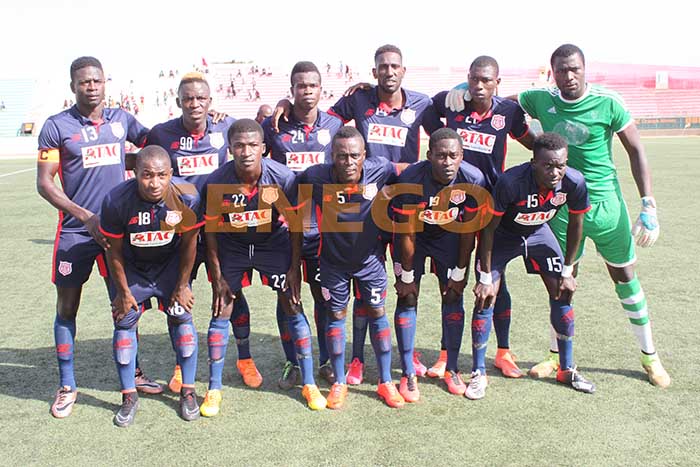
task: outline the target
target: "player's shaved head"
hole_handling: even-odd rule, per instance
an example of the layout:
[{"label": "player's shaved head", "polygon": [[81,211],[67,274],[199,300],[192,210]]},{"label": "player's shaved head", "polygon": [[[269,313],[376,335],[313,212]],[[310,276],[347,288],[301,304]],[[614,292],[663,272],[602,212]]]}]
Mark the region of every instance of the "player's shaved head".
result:
[{"label": "player's shaved head", "polygon": [[294,75],[298,73],[314,72],[314,73],[318,74],[319,78],[319,84],[321,81],[321,74],[318,69],[316,65],[312,62],[308,61],[299,61],[294,65],[292,70],[290,74],[290,81],[292,86],[294,86]]},{"label": "player's shaved head", "polygon": [[346,125],[342,127],[338,130],[334,136],[332,142],[334,146],[336,141],[342,139],[347,139],[358,138],[362,141],[362,145],[364,149],[364,139],[359,131],[355,127]]},{"label": "player's shaved head", "polygon": [[179,93],[183,85],[194,83],[201,83],[205,85],[209,90],[210,88],[208,82],[205,78],[203,74],[199,72],[189,72],[184,75],[181,80],[178,87],[178,93]]},{"label": "player's shaved head", "polygon": [[76,72],[81,69],[88,67],[93,67],[97,68],[103,72],[103,68],[101,62],[97,58],[90,56],[83,56],[76,59],[71,63],[70,70],[70,77],[72,82]]},{"label": "player's shaved head", "polygon": [[499,67],[498,63],[494,57],[483,55],[474,59],[470,66],[470,71],[476,68],[491,67],[495,68],[496,73],[497,77],[499,73]]},{"label": "player's shaved head", "polygon": [[136,169],[139,170],[143,169],[144,165],[148,162],[156,160],[162,160],[164,163],[164,168],[171,169],[171,161],[167,151],[160,146],[156,145],[149,145],[141,150],[136,158]]},{"label": "player's shaved head", "polygon": [[437,130],[430,135],[429,144],[429,149],[433,150],[438,141],[451,139],[457,141],[461,147],[462,143],[462,139],[456,131],[450,128],[445,127]]},{"label": "player's shaved head", "polygon": [[386,53],[395,53],[399,55],[402,61],[403,57],[401,51],[397,46],[389,44],[387,44],[380,47],[375,51],[374,58],[374,59],[376,63],[378,57],[383,54]]},{"label": "player's shaved head", "polygon": [[259,123],[252,119],[239,119],[230,126],[227,134],[227,138],[229,142],[230,142],[235,134],[246,133],[255,133],[259,134],[261,141],[264,139],[264,133],[262,128]]},{"label": "player's shaved head", "polygon": [[539,135],[534,139],[533,148],[534,157],[543,150],[557,151],[563,149],[568,148],[568,143],[565,138],[557,133],[550,132],[546,132]]},{"label": "player's shaved head", "polygon": [[585,67],[585,57],[582,51],[578,46],[571,44],[564,44],[560,46],[552,53],[550,61],[550,65],[554,68],[554,62],[556,57],[565,58],[578,54],[581,58],[581,59]]}]

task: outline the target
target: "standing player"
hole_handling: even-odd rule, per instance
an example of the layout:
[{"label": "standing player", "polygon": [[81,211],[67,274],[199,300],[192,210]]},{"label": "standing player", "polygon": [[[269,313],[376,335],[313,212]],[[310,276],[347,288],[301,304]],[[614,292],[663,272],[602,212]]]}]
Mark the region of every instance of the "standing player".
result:
[{"label": "standing player", "polygon": [[[261,123],[265,134],[266,148],[272,159],[285,165],[297,174],[314,165],[331,162],[331,139],[342,125],[340,120],[320,110],[318,106],[322,89],[320,72],[313,62],[302,61],[295,64],[290,74],[291,92],[294,102],[289,118],[285,121],[279,122],[279,132],[273,131],[270,118]],[[319,234],[315,216],[315,211],[312,207],[310,224],[304,234],[304,244],[302,254],[302,263],[304,270],[304,280],[309,283],[314,303],[314,316],[317,332],[319,351],[319,375],[330,384],[336,382],[332,367],[328,362],[328,353],[325,341],[326,314],[321,293],[318,264]],[[299,371],[293,344],[286,329],[286,318],[281,307],[277,308],[277,320],[283,347],[287,358],[279,384],[283,389],[289,389],[296,383]]]},{"label": "standing player", "polygon": [[222,372],[228,341],[228,323],[233,309],[233,299],[249,281],[253,268],[259,272],[263,283],[277,292],[278,304],[284,310],[300,367],[303,384],[302,393],[311,409],[320,410],[326,407],[326,401],[314,382],[310,327],[300,303],[293,303],[289,294],[284,292],[291,259],[289,232],[275,204],[281,198],[288,198],[295,179],[293,172],[281,164],[261,157],[265,149],[263,131],[258,123],[250,119],[240,119],[230,126],[227,136],[233,160],[213,172],[206,182],[202,196],[207,199],[207,225],[206,233],[207,255],[213,287],[213,316],[209,330],[210,374],[209,388],[201,408],[202,416],[214,416],[218,414],[221,402]]},{"label": "standing player", "polygon": [[397,183],[419,185],[421,193],[399,195],[393,202],[397,225],[404,224],[410,217],[414,227],[409,232],[398,235],[397,245],[402,267],[401,277],[396,286],[398,296],[395,317],[395,327],[403,372],[398,391],[407,402],[416,402],[420,398],[413,360],[416,313],[421,278],[424,272],[426,258],[430,257],[439,282],[442,304],[442,320],[447,352],[446,370],[444,375],[449,391],[454,394],[464,395],[466,387],[459,373],[457,363],[464,325],[463,289],[466,282],[466,269],[469,264],[474,245],[476,228],[470,233],[458,233],[450,228],[471,219],[477,211],[476,204],[469,205],[469,198],[475,199],[477,191],[484,199],[489,193],[482,188],[486,185],[483,174],[470,164],[463,162],[462,138],[451,128],[441,128],[431,134],[426,161],[417,162],[403,171]]},{"label": "standing player", "polygon": [[[576,281],[572,275],[574,258],[580,243],[584,213],[590,210],[585,180],[579,171],[567,168],[567,140],[554,133],[544,133],[535,139],[532,160],[508,170],[499,178],[493,191],[495,217],[481,233],[479,257],[479,280],[474,289],[476,301],[472,319],[472,347],[473,363],[471,379],[464,395],[470,399],[480,399],[484,397],[488,382],[485,370],[485,354],[492,321],[493,305],[502,275],[509,261],[522,255],[528,273],[540,275],[549,295],[551,325],[556,332],[560,351],[557,381],[570,385],[578,391],[593,393],[596,387],[584,378],[576,369],[573,363],[574,314],[570,299],[576,288]],[[566,204],[569,208],[569,219],[565,256],[547,222]]]},{"label": "standing player", "polygon": [[200,417],[194,386],[197,358],[197,334],[190,314],[195,301],[189,285],[192,267],[195,261],[197,232],[203,223],[198,221],[199,197],[195,189],[187,193],[173,183],[170,159],[166,151],[157,146],[148,146],[140,152],[136,162],[135,177],[114,188],[103,199],[99,231],[109,238],[107,256],[111,275],[110,294],[114,324],[113,350],[121,386],[122,404],[114,419],[116,426],[125,427],[132,424],[139,404],[134,381],[135,358],[137,350],[136,327],[144,308],[143,303],[153,297],[158,299],[160,307],[168,316],[168,331],[176,337],[174,343],[178,364],[182,368],[183,380],[180,396],[180,416],[188,422]]},{"label": "standing player", "polygon": [[[440,92],[433,97],[433,104],[426,113],[423,123],[425,129],[430,133],[443,126],[439,118],[445,118],[447,127],[455,129],[463,139],[464,160],[479,169],[485,177],[489,190],[494,187],[497,179],[505,169],[508,135],[515,139],[528,149],[532,149],[533,134],[526,123],[524,111],[516,102],[495,95],[501,80],[499,76],[499,65],[494,58],[487,56],[479,56],[470,65],[468,79],[471,98],[461,111],[454,111],[445,105],[447,91]],[[493,320],[498,346],[494,364],[507,377],[519,378],[523,374],[515,362],[515,358],[510,349],[509,336],[511,309],[511,298],[506,285],[505,276],[502,276],[499,291],[494,310]],[[426,372],[429,377],[443,377],[447,359],[443,332],[443,343],[439,360]]]},{"label": "standing player", "polygon": [[[315,165],[299,175],[297,181],[300,186],[312,185],[312,198],[316,208],[321,235],[320,274],[322,292],[329,314],[326,336],[328,349],[336,378],[328,397],[328,407],[334,409],[342,408],[347,395],[347,386],[344,372],[345,358],[345,320],[350,293],[350,284],[353,279],[361,299],[368,304],[370,339],[376,355],[379,374],[378,395],[391,407],[398,408],[404,406],[404,400],[391,380],[391,332],[384,308],[387,280],[378,228],[371,214],[374,199],[383,186],[395,178],[395,166],[385,158],[365,159],[364,139],[356,128],[344,125],[335,135],[332,141],[333,164]],[[299,235],[293,243],[292,262],[289,275],[289,283],[293,297],[299,298],[300,281],[299,274],[302,240]]]},{"label": "standing player", "polygon": [[[125,140],[141,147],[148,130],[137,122],[134,117],[120,109],[104,108],[105,79],[101,63],[95,57],[80,57],[72,62],[70,69],[71,89],[76,97],[76,105],[48,118],[39,135],[39,151],[37,167],[37,190],[42,197],[60,211],[53,258],[52,280],[56,286],[57,300],[54,332],[60,379],[60,387],[51,408],[52,415],[57,418],[65,418],[71,414],[77,394],[73,365],[77,314],[80,302],[82,286],[88,279],[95,260],[102,275],[106,278],[107,270],[102,252],[109,243],[99,231],[99,208],[105,193],[125,179]],[[136,364],[137,389],[152,393],[163,392],[161,387],[143,374]],[[57,187],[53,180],[58,173],[62,188]]]}]

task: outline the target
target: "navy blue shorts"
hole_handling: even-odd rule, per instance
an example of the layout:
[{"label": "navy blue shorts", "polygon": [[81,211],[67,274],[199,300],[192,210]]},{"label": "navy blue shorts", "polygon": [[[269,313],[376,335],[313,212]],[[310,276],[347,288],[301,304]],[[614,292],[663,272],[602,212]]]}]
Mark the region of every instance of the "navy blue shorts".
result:
[{"label": "navy blue shorts", "polygon": [[64,232],[59,228],[55,238],[52,269],[52,281],[57,287],[74,288],[81,287],[88,279],[93,268],[93,264],[97,261],[98,269],[102,277],[108,277],[108,271],[103,250],[88,232]]},{"label": "navy blue shorts", "polygon": [[431,258],[431,272],[437,276],[440,284],[446,285],[453,269],[457,266],[459,249],[459,235],[451,233],[446,233],[439,239],[431,241],[425,241],[420,239],[420,237],[416,237],[413,265],[415,281],[419,285],[422,276],[425,272],[425,266],[426,258]]},{"label": "navy blue shorts", "polygon": [[353,271],[340,270],[333,265],[325,263],[321,258],[320,268],[321,288],[323,297],[332,312],[346,309],[350,296],[350,284],[352,280],[356,289],[356,296],[369,306],[373,308],[379,308],[384,306],[388,282],[384,262],[381,258],[372,255],[365,262],[361,268]]},{"label": "navy blue shorts", "polygon": [[234,243],[227,245],[225,253],[219,247],[219,260],[223,276],[233,292],[239,291],[250,284],[252,269],[258,270],[262,283],[277,291],[283,290],[286,286],[286,275],[289,269],[291,260],[291,246],[287,237],[284,241],[271,245],[262,244],[258,245],[253,244],[249,245]]},{"label": "navy blue shorts", "polygon": [[[175,255],[166,263],[155,264],[148,268],[139,268],[132,264],[124,263],[124,268],[129,289],[134,298],[139,304],[143,304],[145,309],[151,308],[149,298],[156,297],[160,303],[169,304],[171,298],[175,290],[179,276],[179,255]],[[108,288],[110,300],[114,300],[116,296],[116,288],[112,280],[108,280]]]}]

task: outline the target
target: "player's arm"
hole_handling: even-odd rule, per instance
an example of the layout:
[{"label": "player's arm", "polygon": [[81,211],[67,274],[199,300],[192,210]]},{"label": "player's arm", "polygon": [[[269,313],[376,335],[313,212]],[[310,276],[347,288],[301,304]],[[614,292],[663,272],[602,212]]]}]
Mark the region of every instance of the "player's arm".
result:
[{"label": "player's arm", "polygon": [[112,315],[115,322],[121,320],[132,309],[138,309],[138,305],[129,288],[124,266],[123,249],[123,237],[110,237],[109,242],[112,246],[106,252],[108,266],[111,278],[116,289],[116,295],[112,303]]},{"label": "player's arm", "polygon": [[37,165],[37,175],[36,184],[38,193],[53,206],[59,210],[68,213],[83,223],[90,234],[101,247],[107,249],[110,245],[105,237],[99,230],[99,216],[96,214],[82,207],[70,200],[63,190],[58,187],[54,182],[55,177],[58,171],[60,162],[59,163],[58,149],[40,149]]},{"label": "player's arm", "polygon": [[179,249],[180,257],[178,280],[172,297],[170,301],[169,307],[171,307],[177,302],[191,314],[194,304],[194,296],[189,285],[192,270],[195,260],[196,255],[197,237],[199,231],[198,227],[181,234]]},{"label": "player's arm", "polygon": [[290,230],[289,234],[291,243],[291,258],[290,267],[287,273],[287,286],[291,292],[292,303],[297,304],[301,303],[301,255],[303,244],[303,231],[299,232]]},{"label": "player's arm", "polygon": [[514,139],[527,149],[532,150],[536,134],[532,131],[531,127],[528,127],[526,132],[520,137]]},{"label": "player's arm", "polygon": [[229,305],[234,298],[234,295],[222,274],[218,253],[217,236],[215,232],[205,232],[207,260],[209,267],[209,272],[211,276],[212,296],[212,310],[215,317],[219,316],[226,306]]},{"label": "player's arm", "polygon": [[275,132],[279,132],[279,120],[281,116],[286,123],[287,120],[292,111],[293,107],[292,102],[288,99],[284,98],[279,101],[276,105],[272,115],[270,118],[270,123],[272,128]]},{"label": "player's arm", "polygon": [[414,277],[414,271],[413,267],[415,251],[416,233],[416,217],[413,212],[409,213],[398,208],[392,208],[394,212],[395,220],[398,224],[404,225],[408,225],[410,229],[408,232],[398,234],[398,244],[401,267],[401,274],[395,285],[398,297],[402,298],[410,295],[419,296]]},{"label": "player's arm", "polygon": [[584,212],[573,212],[569,211],[566,241],[566,250],[564,259],[564,263],[559,281],[559,287],[558,294],[555,299],[561,299],[570,302],[577,286],[575,278],[573,274],[574,270],[574,263],[581,241],[583,229]]},{"label": "player's arm", "polygon": [[494,236],[496,229],[500,223],[501,216],[496,215],[491,220],[489,224],[481,231],[479,253],[479,261],[480,275],[476,284],[473,290],[476,298],[475,305],[478,309],[488,308],[492,306],[496,297],[496,291],[493,285],[491,269],[491,261]]},{"label": "player's arm", "polygon": [[447,295],[451,291],[458,296],[461,296],[468,280],[468,267],[471,261],[471,255],[475,245],[476,232],[469,233],[459,233],[458,261],[457,264],[452,272],[444,291],[442,295]]}]

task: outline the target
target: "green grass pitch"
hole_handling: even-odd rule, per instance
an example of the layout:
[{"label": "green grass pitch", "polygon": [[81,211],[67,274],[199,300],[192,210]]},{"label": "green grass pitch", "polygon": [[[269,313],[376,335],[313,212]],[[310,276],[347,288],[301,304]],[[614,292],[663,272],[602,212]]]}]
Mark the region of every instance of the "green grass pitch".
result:
[{"label": "green grass pitch", "polygon": [[[55,210],[36,194],[33,171],[1,176],[34,167],[34,160],[0,160],[0,197],[5,205],[0,218],[0,296],[2,300],[0,346],[0,435],[4,465],[351,465],[697,465],[700,461],[700,395],[698,346],[700,289],[695,278],[700,264],[697,236],[700,207],[694,192],[700,168],[700,138],[652,138],[644,140],[652,170],[661,226],[661,238],[651,250],[638,250],[638,273],[648,298],[656,345],[674,383],[667,391],[648,385],[639,361],[639,350],[603,265],[589,242],[575,299],[576,319],[575,358],[582,372],[599,386],[596,395],[583,395],[550,380],[506,380],[491,366],[496,344],[493,336],[487,356],[491,382],[485,399],[475,402],[449,394],[441,381],[420,379],[421,402],[396,411],[388,408],[375,396],[376,366],[369,342],[364,349],[367,360],[366,384],[351,388],[346,408],[340,411],[312,412],[306,408],[299,389],[282,392],[275,383],[284,362],[274,319],[274,296],[257,281],[246,292],[251,308],[251,349],[265,380],[258,390],[247,389],[235,371],[236,350],[232,339],[225,368],[222,412],[215,418],[186,423],[177,416],[177,395],[142,397],[135,424],[127,430],[112,426],[112,417],[119,404],[118,380],[111,353],[112,325],[104,285],[95,270],[84,291],[78,322],[76,376],[80,392],[72,417],[55,421],[48,412],[58,380],[52,333],[56,292],[50,282],[50,263],[57,216]],[[524,369],[544,357],[548,343],[548,303],[539,277],[527,276],[517,260],[509,267],[509,283],[513,299],[512,347]],[[169,379],[174,361],[163,316],[151,310],[141,319],[140,361],[147,373],[163,383]],[[424,278],[418,318],[417,348],[429,366],[439,351],[440,312],[434,278]],[[202,397],[208,377],[206,342],[210,294],[206,280],[195,283],[195,320],[200,339],[197,391]],[[616,161],[631,215],[637,216],[639,203],[623,148],[616,142]],[[467,324],[459,365],[466,374],[471,364],[470,336]],[[509,166],[529,158],[517,144],[510,142]],[[395,302],[391,292],[386,307],[391,318]],[[304,291],[307,314],[312,315],[310,295]],[[400,376],[398,360],[394,352],[394,379]],[[465,301],[469,316],[471,295]]]}]

